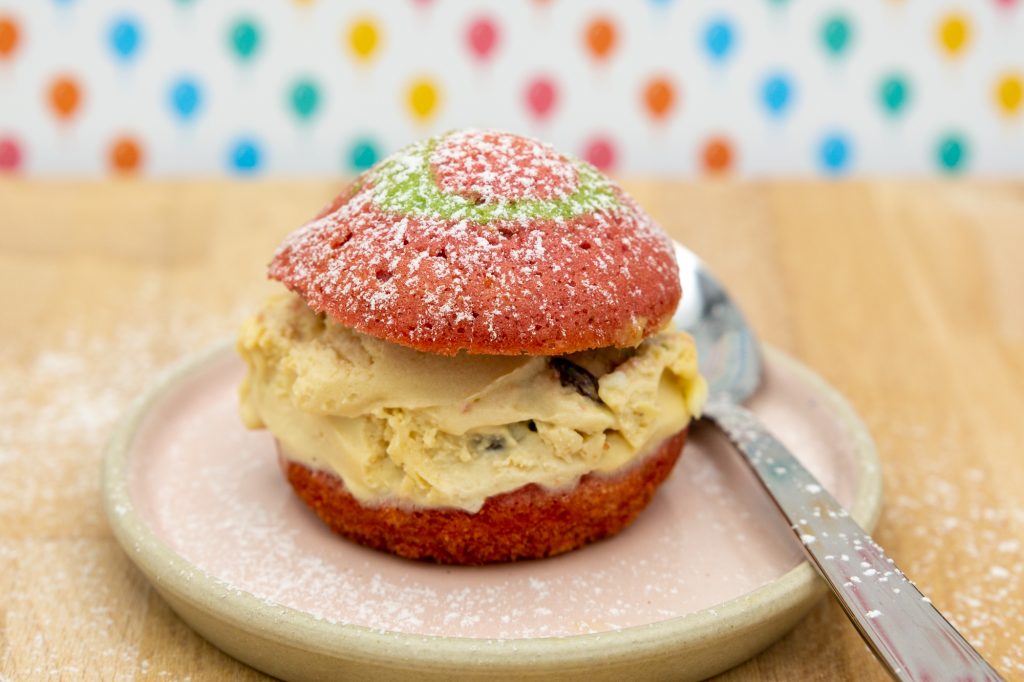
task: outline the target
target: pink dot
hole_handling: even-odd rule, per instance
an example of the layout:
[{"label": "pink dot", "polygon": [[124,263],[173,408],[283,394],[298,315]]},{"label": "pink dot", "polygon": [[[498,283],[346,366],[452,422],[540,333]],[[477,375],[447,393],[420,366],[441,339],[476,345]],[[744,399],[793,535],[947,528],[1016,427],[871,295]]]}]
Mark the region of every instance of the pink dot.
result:
[{"label": "pink dot", "polygon": [[12,172],[17,170],[21,164],[22,158],[21,148],[13,138],[4,138],[0,140],[0,172]]},{"label": "pink dot", "polygon": [[526,92],[526,99],[528,107],[537,119],[542,120],[548,117],[553,111],[557,102],[557,90],[555,85],[548,77],[542,76],[534,79],[528,86]]},{"label": "pink dot", "polygon": [[467,41],[472,52],[481,62],[488,59],[497,44],[498,32],[496,25],[488,18],[482,17],[470,22],[467,33]]},{"label": "pink dot", "polygon": [[583,155],[584,159],[602,171],[606,172],[614,168],[616,161],[616,152],[614,144],[610,139],[603,137],[595,137],[588,142],[584,150]]}]

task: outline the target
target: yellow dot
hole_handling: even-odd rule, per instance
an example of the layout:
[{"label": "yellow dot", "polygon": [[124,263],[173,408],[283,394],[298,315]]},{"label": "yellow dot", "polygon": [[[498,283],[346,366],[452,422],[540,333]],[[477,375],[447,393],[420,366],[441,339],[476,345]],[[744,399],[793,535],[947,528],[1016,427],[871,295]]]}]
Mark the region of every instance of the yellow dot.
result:
[{"label": "yellow dot", "polygon": [[958,14],[949,14],[941,21],[939,27],[939,42],[943,49],[951,56],[958,56],[967,46],[970,40],[971,29],[969,21],[963,16]]},{"label": "yellow dot", "polygon": [[369,60],[377,50],[380,36],[377,25],[374,21],[367,19],[362,19],[354,22],[350,27],[348,37],[349,46],[357,58],[361,60]]},{"label": "yellow dot", "polygon": [[1011,74],[1003,77],[997,82],[995,94],[997,103],[1004,113],[1008,115],[1014,115],[1019,111],[1024,100],[1024,82],[1020,76],[1016,74]]},{"label": "yellow dot", "polygon": [[408,91],[408,105],[414,117],[421,121],[425,121],[432,116],[438,104],[440,97],[439,91],[435,84],[429,79],[423,78],[413,82]]}]

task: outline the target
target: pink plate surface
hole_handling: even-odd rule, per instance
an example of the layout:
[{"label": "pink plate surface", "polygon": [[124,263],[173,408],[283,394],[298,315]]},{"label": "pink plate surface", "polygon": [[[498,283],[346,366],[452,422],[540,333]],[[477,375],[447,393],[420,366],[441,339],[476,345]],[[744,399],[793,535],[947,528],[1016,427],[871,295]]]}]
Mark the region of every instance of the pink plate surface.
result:
[{"label": "pink plate surface", "polygon": [[[717,605],[776,579],[801,562],[801,552],[778,513],[722,437],[704,424],[694,427],[679,465],[635,524],[617,537],[553,559],[485,567],[450,567],[412,562],[360,547],[330,533],[293,493],[278,468],[274,444],[268,432],[248,432],[238,420],[236,388],[244,371],[239,359],[221,353],[166,393],[147,415],[131,445],[131,495],[145,523],[175,552],[219,581],[267,601],[307,612],[321,619],[407,633],[480,638],[522,638],[593,633],[660,621]],[[848,507],[855,491],[855,442],[849,427],[807,379],[769,355],[765,382],[750,406],[840,501]]]}]

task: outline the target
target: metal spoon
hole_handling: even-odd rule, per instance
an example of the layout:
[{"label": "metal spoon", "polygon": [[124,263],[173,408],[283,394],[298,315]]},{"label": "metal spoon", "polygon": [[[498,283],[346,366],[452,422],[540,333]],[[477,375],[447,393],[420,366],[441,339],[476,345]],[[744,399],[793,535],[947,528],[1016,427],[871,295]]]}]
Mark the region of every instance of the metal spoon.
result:
[{"label": "metal spoon", "polygon": [[739,405],[755,391],[761,380],[762,364],[757,339],[736,305],[693,253],[676,243],[676,250],[684,296],[673,321],[694,336],[698,347],[701,370],[709,384],[709,398],[702,415],[717,425],[737,448],[789,523],[810,561],[824,579],[867,644],[894,679],[920,681],[954,680],[958,681],[1002,679],[884,553],[880,547],[751,412]]}]

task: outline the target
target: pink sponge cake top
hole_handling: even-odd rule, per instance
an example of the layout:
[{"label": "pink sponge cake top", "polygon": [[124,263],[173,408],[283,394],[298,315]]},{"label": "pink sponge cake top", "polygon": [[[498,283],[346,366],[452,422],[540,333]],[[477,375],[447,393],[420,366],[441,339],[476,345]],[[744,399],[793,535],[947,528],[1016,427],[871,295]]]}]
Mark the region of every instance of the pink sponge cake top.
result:
[{"label": "pink sponge cake top", "polygon": [[308,306],[359,332],[432,353],[521,354],[560,355],[596,347],[633,345],[662,327],[672,315],[680,297],[677,268],[669,240],[629,196],[592,166],[561,154],[542,142],[502,132],[462,130],[413,144],[366,172],[312,221],[288,237],[273,258],[268,273],[304,298]]}]

